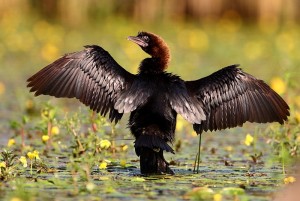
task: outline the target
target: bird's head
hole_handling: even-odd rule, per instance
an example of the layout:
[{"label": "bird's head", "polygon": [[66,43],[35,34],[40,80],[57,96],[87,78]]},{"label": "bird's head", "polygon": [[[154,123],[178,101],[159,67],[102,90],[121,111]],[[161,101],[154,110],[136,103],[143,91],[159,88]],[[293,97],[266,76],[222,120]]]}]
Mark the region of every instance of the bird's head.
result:
[{"label": "bird's head", "polygon": [[138,35],[136,36],[129,36],[128,39],[129,40],[135,43],[141,47],[143,51],[144,51],[150,55],[154,58],[160,60],[164,66],[166,68],[170,60],[170,56],[169,49],[167,45],[163,39],[157,35],[147,32],[138,32]]}]

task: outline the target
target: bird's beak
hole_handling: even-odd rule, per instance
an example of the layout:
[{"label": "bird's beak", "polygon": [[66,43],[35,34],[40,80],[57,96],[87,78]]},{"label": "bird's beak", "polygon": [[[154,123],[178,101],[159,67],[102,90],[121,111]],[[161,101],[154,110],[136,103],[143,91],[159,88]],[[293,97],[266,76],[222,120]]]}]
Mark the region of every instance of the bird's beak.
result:
[{"label": "bird's beak", "polygon": [[144,40],[139,37],[135,36],[128,36],[128,38],[127,39],[137,44],[142,47],[147,47],[148,45],[148,43],[144,41]]}]

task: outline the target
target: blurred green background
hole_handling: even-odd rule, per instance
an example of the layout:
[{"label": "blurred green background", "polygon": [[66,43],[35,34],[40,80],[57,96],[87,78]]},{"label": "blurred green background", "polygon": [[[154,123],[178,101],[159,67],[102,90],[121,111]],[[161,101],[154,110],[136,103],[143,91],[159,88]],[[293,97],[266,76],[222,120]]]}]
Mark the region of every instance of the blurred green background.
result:
[{"label": "blurred green background", "polygon": [[[138,31],[150,31],[162,36],[170,47],[172,55],[169,71],[181,75],[185,80],[197,79],[207,75],[225,66],[237,63],[246,71],[272,85],[292,105],[300,105],[298,80],[300,76],[300,31],[299,26],[300,14],[297,10],[300,2],[296,0],[216,0],[212,1],[202,0],[171,1],[163,0],[130,0],[126,1],[114,0],[87,0],[83,1],[77,0],[1,0],[0,7],[0,95],[1,100],[0,113],[1,120],[8,120],[19,115],[25,110],[33,96],[26,88],[26,79],[40,69],[66,53],[81,50],[86,44],[98,44],[111,53],[118,63],[131,72],[135,73],[141,60],[147,56],[139,47],[125,39],[130,35],[136,35]],[[3,133],[7,131],[8,126],[1,124]],[[43,97],[36,100],[48,100],[50,97]]]}]

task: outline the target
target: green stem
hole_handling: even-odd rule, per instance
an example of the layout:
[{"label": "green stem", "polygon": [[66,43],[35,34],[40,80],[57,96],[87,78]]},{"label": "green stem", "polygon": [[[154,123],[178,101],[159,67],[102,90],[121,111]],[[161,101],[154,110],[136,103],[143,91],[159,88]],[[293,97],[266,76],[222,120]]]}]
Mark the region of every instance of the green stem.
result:
[{"label": "green stem", "polygon": [[282,167],[283,175],[285,175],[285,153],[284,146],[283,142],[281,142],[281,146],[282,158]]},{"label": "green stem", "polygon": [[32,160],[30,160],[30,173],[32,176]]}]

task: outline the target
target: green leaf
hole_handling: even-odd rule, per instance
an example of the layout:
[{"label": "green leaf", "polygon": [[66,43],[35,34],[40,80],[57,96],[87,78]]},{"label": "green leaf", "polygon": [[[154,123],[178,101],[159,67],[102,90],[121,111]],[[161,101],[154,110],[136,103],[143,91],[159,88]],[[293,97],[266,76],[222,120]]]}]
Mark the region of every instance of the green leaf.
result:
[{"label": "green leaf", "polygon": [[241,188],[235,187],[225,187],[227,188],[223,188],[220,193],[224,195],[243,195],[245,194],[245,190]]}]

